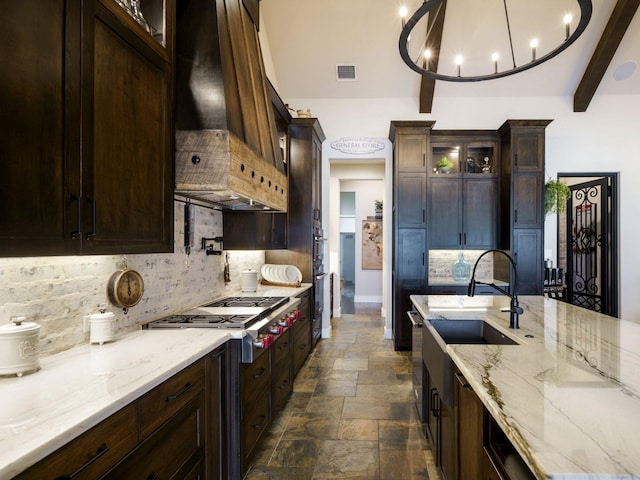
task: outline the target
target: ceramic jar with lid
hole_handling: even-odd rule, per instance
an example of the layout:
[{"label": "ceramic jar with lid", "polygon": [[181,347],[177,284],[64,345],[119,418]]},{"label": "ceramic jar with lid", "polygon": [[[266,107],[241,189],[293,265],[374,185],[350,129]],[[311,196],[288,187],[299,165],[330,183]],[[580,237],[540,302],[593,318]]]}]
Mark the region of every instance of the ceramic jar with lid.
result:
[{"label": "ceramic jar with lid", "polygon": [[0,326],[0,375],[13,375],[22,376],[23,374],[35,372],[40,368],[39,355],[39,337],[40,325],[32,322],[26,322],[25,316],[15,316],[11,318],[12,323],[7,324]]}]

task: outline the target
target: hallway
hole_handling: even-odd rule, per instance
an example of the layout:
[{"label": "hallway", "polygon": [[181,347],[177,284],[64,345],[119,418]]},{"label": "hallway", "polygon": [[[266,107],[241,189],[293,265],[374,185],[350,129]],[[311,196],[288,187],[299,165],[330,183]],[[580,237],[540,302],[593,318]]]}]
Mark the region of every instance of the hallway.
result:
[{"label": "hallway", "polygon": [[376,308],[355,308],[357,313],[332,319],[332,339],[322,339],[301,370],[294,385],[294,392],[285,409],[274,421],[270,430],[265,436],[254,458],[254,465],[245,478],[249,480],[276,479],[280,480],[333,479],[385,480],[438,479],[430,449],[419,424],[411,390],[411,362],[409,352],[394,352],[392,341],[383,339],[383,321],[379,314],[372,314],[370,310],[379,311],[379,303]]}]

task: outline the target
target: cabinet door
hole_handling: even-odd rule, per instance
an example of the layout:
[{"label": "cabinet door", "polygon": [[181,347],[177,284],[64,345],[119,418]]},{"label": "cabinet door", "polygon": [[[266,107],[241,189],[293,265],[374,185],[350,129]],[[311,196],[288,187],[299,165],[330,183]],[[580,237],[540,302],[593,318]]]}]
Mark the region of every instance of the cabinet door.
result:
[{"label": "cabinet door", "polygon": [[225,402],[226,394],[226,377],[227,351],[225,347],[220,347],[208,355],[207,372],[207,422],[206,432],[207,436],[207,446],[205,450],[207,457],[207,473],[206,478],[214,480],[221,480],[227,477],[226,449],[224,441],[226,432],[224,421],[227,415]]},{"label": "cabinet door", "polygon": [[95,2],[93,62],[88,62],[86,76],[92,79],[92,109],[85,111],[87,136],[84,143],[90,146],[84,154],[83,181],[87,187],[83,200],[85,232],[83,250],[87,253],[140,253],[173,251],[173,186],[172,94],[170,64],[140,39],[136,39],[100,2]]},{"label": "cabinet door", "polygon": [[462,179],[431,178],[429,185],[429,209],[428,216],[429,248],[450,249],[456,249],[461,247],[462,237],[462,209],[460,204],[462,189]]},{"label": "cabinet door", "polygon": [[426,277],[425,259],[426,251],[425,232],[421,229],[402,229],[398,231],[397,252],[397,261],[395,267],[397,279],[407,280],[410,279],[424,282]]},{"label": "cabinet door", "polygon": [[396,207],[397,225],[400,228],[406,227],[413,228],[424,228],[426,225],[426,199],[427,195],[426,182],[426,174],[414,173],[399,173],[397,183],[397,203]]},{"label": "cabinet door", "polygon": [[70,233],[77,229],[78,220],[79,170],[79,69],[71,68],[79,63],[80,25],[80,5],[62,0],[38,0],[6,4],[0,19],[0,29],[3,33],[3,40],[0,44],[0,58],[5,59],[4,71],[0,78],[0,127],[2,134],[0,151],[0,256],[50,255],[78,252],[80,238],[72,239]]},{"label": "cabinet door", "polygon": [[462,194],[463,210],[463,247],[467,249],[476,249],[483,250],[495,248],[497,231],[497,179],[464,179],[464,189]]},{"label": "cabinet door", "polygon": [[521,172],[543,172],[544,168],[544,129],[534,128],[518,128],[512,130],[512,136],[511,143],[514,167],[514,171]]},{"label": "cabinet door", "polygon": [[542,197],[544,189],[543,180],[543,176],[537,173],[527,174],[513,174],[513,228],[541,228],[544,220],[543,201]]},{"label": "cabinet door", "polygon": [[458,460],[458,479],[471,479],[482,478],[483,464],[483,407],[481,402],[462,374],[456,370],[454,386],[456,401]]},{"label": "cabinet door", "polygon": [[130,455],[106,475],[100,478],[105,480],[138,479],[157,479],[188,478],[194,468],[198,468],[200,475],[196,478],[204,478],[204,443],[205,421],[204,392],[201,390],[199,395],[193,399],[176,413],[168,422],[150,436]]},{"label": "cabinet door", "polygon": [[425,172],[426,167],[427,149],[427,136],[424,134],[398,134],[396,145],[396,162],[398,171],[418,171]]},{"label": "cabinet door", "polygon": [[514,257],[517,267],[518,278],[517,291],[518,295],[542,295],[543,283],[543,258],[541,254],[542,250],[542,229],[514,229],[513,234],[513,251]]}]

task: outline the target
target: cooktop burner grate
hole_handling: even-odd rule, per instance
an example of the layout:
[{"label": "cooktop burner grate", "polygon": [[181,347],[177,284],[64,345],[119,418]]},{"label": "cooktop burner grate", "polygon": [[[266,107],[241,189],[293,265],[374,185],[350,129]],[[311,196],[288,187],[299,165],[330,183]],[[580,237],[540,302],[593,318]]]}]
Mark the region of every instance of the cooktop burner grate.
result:
[{"label": "cooktop burner grate", "polygon": [[196,327],[219,328],[244,328],[257,319],[254,315],[173,315],[153,322],[153,328],[163,328],[161,327],[172,328],[180,327],[187,328]]},{"label": "cooktop burner grate", "polygon": [[286,303],[289,297],[228,297],[206,305],[204,307],[276,307]]}]

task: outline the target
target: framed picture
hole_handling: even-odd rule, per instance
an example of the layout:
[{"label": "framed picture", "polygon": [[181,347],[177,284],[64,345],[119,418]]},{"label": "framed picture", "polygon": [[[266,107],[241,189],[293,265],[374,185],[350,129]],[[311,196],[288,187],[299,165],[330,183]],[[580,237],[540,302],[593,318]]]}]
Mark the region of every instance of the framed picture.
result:
[{"label": "framed picture", "polygon": [[363,220],[362,233],[362,269],[365,270],[369,269],[378,270],[382,269],[383,236],[382,223],[382,219],[370,219],[368,220]]}]

